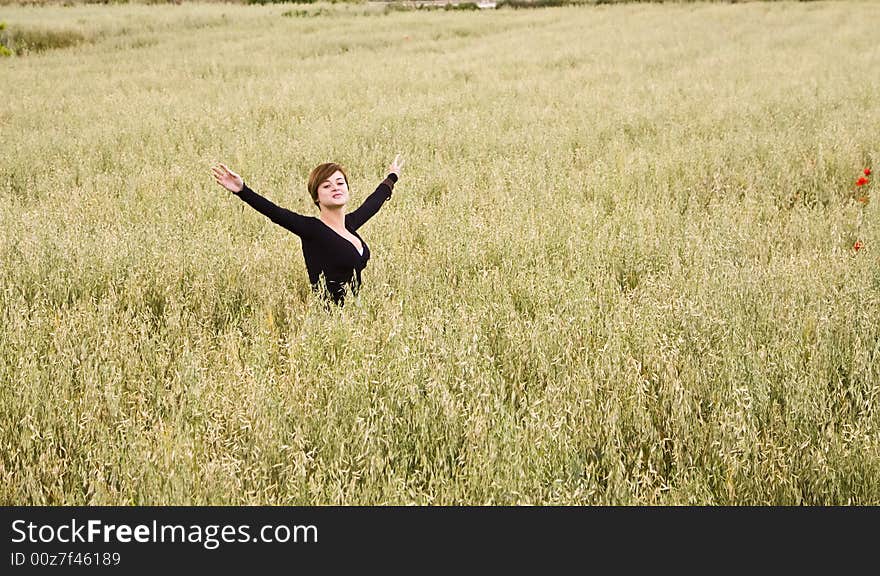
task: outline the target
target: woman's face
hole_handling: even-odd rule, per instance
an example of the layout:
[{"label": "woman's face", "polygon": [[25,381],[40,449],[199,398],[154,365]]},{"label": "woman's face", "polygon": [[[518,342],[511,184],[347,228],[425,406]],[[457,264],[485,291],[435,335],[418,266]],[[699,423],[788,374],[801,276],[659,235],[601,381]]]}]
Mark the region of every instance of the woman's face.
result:
[{"label": "woman's face", "polygon": [[319,184],[317,192],[319,207],[325,206],[330,208],[343,206],[349,201],[349,193],[347,183],[342,172],[337,170],[326,180]]}]

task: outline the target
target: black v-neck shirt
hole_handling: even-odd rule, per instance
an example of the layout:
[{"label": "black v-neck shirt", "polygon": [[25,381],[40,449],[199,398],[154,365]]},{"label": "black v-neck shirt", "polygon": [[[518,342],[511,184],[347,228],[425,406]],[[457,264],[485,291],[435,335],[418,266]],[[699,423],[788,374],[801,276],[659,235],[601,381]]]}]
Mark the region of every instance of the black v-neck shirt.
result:
[{"label": "black v-neck shirt", "polygon": [[299,214],[278,206],[255,192],[245,184],[242,190],[236,194],[239,198],[272,221],[299,236],[310,282],[316,291],[320,291],[320,279],[323,275],[328,296],[337,304],[343,304],[346,288],[356,293],[361,283],[361,273],[370,258],[370,248],[356,231],[371,218],[391,196],[397,176],[392,172],[363,203],[360,207],[345,216],[345,228],[360,240],[364,252],[359,252],[354,244],[339,234],[318,218]]}]

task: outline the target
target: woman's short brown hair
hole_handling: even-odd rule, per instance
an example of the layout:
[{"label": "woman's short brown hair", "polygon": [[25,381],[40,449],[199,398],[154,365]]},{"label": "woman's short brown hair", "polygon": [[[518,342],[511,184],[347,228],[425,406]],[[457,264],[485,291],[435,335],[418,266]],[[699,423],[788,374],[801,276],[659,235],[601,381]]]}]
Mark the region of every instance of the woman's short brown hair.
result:
[{"label": "woman's short brown hair", "polygon": [[347,176],[343,167],[336,163],[322,163],[314,168],[310,174],[308,181],[308,190],[316,206],[319,205],[318,200],[318,188],[321,183],[330,178],[336,171],[340,171],[345,179],[346,185],[348,182]]}]

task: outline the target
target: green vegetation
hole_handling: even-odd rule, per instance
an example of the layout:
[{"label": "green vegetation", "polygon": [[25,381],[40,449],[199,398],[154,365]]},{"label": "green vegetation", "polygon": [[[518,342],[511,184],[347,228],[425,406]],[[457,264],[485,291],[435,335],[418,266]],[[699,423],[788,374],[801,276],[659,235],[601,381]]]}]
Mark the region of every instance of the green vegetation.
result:
[{"label": "green vegetation", "polygon": [[85,41],[85,36],[78,31],[69,29],[56,29],[37,27],[30,28],[18,28],[14,30],[5,28],[0,29],[0,46],[8,53],[4,55],[22,54],[21,55],[53,49],[70,47]]},{"label": "green vegetation", "polygon": [[[856,179],[877,162],[878,62],[874,29],[880,5],[864,2],[569,6],[551,10],[393,11],[367,4],[9,7],[2,11],[8,30],[61,30],[84,40],[0,61],[4,79],[0,183],[0,502],[6,504],[880,504],[880,203],[873,182],[856,189]],[[360,298],[327,313],[310,294],[298,239],[264,219],[215,184],[209,167],[220,160],[241,174],[254,189],[290,209],[314,215],[304,182],[314,164],[334,159],[348,167],[355,206],[372,190],[398,150],[407,162],[392,200],[361,230],[373,253]]]}]

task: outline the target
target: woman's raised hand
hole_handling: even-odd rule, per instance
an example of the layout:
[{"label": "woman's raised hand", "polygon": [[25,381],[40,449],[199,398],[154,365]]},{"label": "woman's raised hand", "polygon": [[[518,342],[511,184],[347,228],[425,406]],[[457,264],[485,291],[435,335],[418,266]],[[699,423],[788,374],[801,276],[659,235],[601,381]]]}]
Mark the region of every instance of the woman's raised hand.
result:
[{"label": "woman's raised hand", "polygon": [[224,164],[219,164],[216,166],[212,167],[212,173],[216,181],[222,186],[231,192],[236,193],[240,192],[243,188],[243,179],[237,174],[228,169]]},{"label": "woman's raised hand", "polygon": [[404,163],[400,156],[399,152],[395,157],[388,169],[388,173],[394,173],[399,179],[400,175],[400,171]]}]

